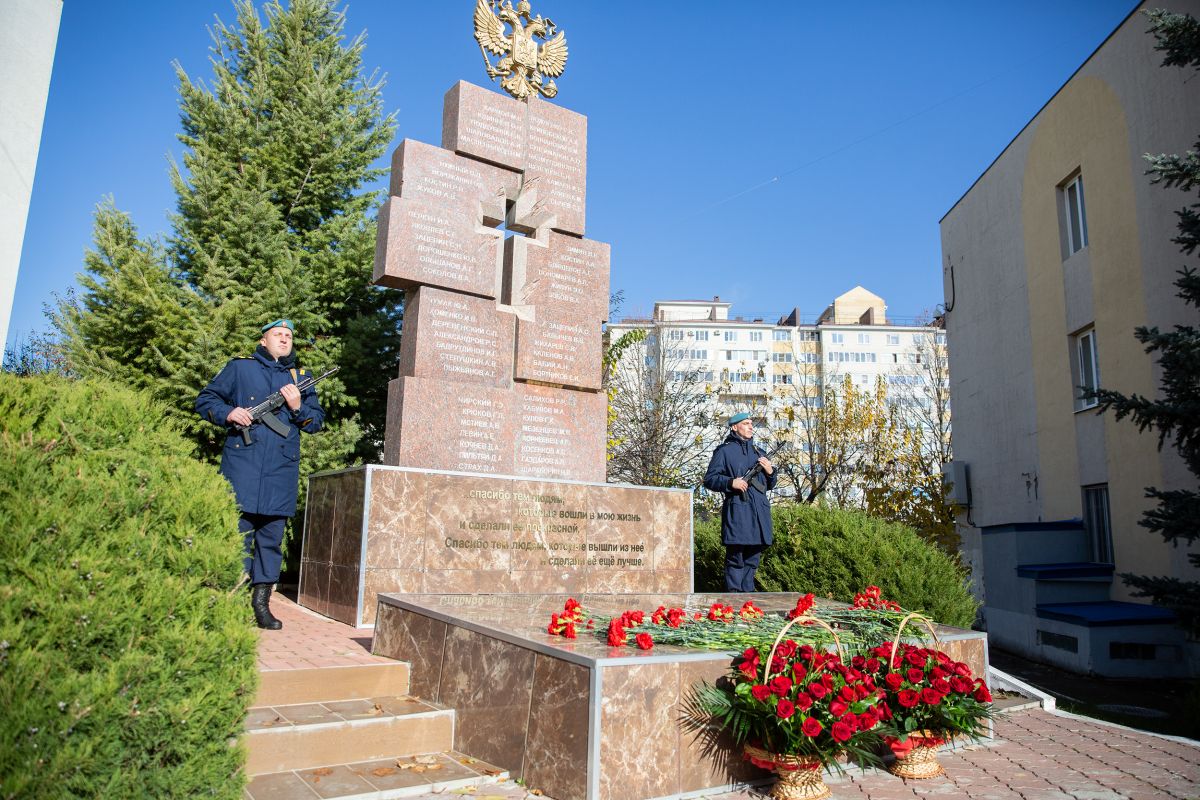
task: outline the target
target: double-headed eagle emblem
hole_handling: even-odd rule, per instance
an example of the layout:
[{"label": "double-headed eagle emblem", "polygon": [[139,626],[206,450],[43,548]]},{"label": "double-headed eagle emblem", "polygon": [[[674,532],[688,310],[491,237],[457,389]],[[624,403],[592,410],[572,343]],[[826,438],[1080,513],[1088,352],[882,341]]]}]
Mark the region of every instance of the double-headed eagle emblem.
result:
[{"label": "double-headed eagle emblem", "polygon": [[[564,70],[568,54],[565,36],[550,19],[543,19],[541,15],[531,17],[531,6],[527,0],[520,0],[514,9],[511,0],[477,0],[474,17],[475,35],[485,59],[488,76],[494,79],[502,76],[501,87],[515,98],[526,101],[537,92],[548,98],[556,95],[558,90],[553,80],[546,80],[544,76],[559,77]],[[494,67],[488,56],[488,52],[501,57]],[[511,34],[505,34],[505,23],[511,26]],[[545,41],[540,46],[534,39],[535,35]]]}]

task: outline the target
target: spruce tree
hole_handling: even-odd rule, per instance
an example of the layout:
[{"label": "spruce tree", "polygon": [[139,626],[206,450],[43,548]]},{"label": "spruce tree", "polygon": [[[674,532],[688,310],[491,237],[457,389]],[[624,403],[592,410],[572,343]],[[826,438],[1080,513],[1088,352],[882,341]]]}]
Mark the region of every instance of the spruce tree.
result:
[{"label": "spruce tree", "polygon": [[236,0],[234,24],[217,23],[212,30],[211,82],[195,81],[177,63],[184,154],[170,172],[178,203],[166,242],[142,240],[131,220],[109,201],[97,208],[95,246],[87,255],[80,296],[61,303],[53,317],[70,369],[82,376],[101,374],[149,391],[179,417],[208,457],[216,457],[223,434],[197,418],[192,407],[196,394],[231,357],[251,354],[263,322],[281,316],[295,320],[300,363],[315,371],[338,365],[342,370],[319,390],[331,422],[322,436],[306,438],[302,474],[377,458],[383,436],[386,388],[399,352],[400,296],[370,287],[378,194],[367,187],[385,171],[370,168],[391,140],[395,120],[382,112],[381,81],[361,75],[365,36],[344,39],[345,18],[333,0],[269,0],[259,12],[250,0]]},{"label": "spruce tree", "polygon": [[[1128,416],[1142,431],[1157,429],[1159,449],[1170,439],[1194,477],[1200,478],[1200,328],[1193,325],[1177,325],[1170,331],[1162,331],[1157,327],[1137,327],[1135,335],[1149,353],[1157,353],[1162,375],[1161,397],[1153,399],[1135,394],[1127,396],[1109,389],[1092,393],[1100,402],[1100,411],[1113,410],[1118,420]],[[1138,523],[1174,545],[1190,546],[1200,534],[1200,493],[1193,489],[1164,490],[1149,487],[1145,496],[1157,502]],[[1157,10],[1147,12],[1158,50],[1164,52],[1163,66],[1176,66],[1200,71],[1200,22],[1189,15]],[[1194,630],[1200,621],[1200,582],[1164,576],[1142,576],[1125,573],[1120,576],[1139,596],[1152,598],[1155,603],[1176,610],[1184,625]],[[1200,187],[1200,140],[1192,149],[1182,155],[1146,156],[1152,182],[1190,192]],[[1177,212],[1179,235],[1173,239],[1185,255],[1193,255],[1200,242],[1200,203],[1193,203]],[[1200,277],[1193,266],[1185,265],[1179,270],[1178,295],[1188,306],[1200,308]],[[1200,553],[1189,553],[1189,563],[1200,567]]]}]

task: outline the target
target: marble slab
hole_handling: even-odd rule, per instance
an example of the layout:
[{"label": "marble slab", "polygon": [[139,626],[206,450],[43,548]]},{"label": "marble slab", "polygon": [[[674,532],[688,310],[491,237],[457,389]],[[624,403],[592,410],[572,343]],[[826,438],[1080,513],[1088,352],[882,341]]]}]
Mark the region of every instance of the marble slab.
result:
[{"label": "marble slab", "polygon": [[503,388],[512,387],[516,317],[512,314],[496,308],[496,301],[425,286],[407,293],[404,314],[404,335],[401,340],[399,371],[401,376]]},{"label": "marble slab", "polygon": [[447,92],[444,99],[442,145],[447,150],[523,173],[522,191],[535,190],[540,205],[550,219],[549,226],[555,230],[582,236],[585,232],[586,196],[587,118],[568,109],[536,98],[526,104],[494,91],[461,81]]},{"label": "marble slab", "polygon": [[310,476],[301,556],[299,604],[356,627],[374,622],[377,594],[389,592],[480,594],[641,591],[686,592],[692,585],[692,495],[686,490],[369,465]]},{"label": "marble slab", "polygon": [[[659,645],[649,651],[610,647],[600,638],[583,633],[574,641],[545,633],[550,614],[562,610],[566,594],[456,595],[452,594],[380,594],[373,652],[413,663],[413,691],[425,700],[445,704],[473,724],[457,725],[455,747],[498,765],[559,800],[619,800],[676,797],[768,780],[770,775],[746,763],[727,737],[705,738],[680,726],[691,687],[702,681],[713,682],[728,671],[731,653]],[[736,607],[750,597],[767,612],[790,611],[799,595],[788,592],[739,595],[664,592],[644,594],[575,594],[586,609],[613,617],[630,608],[651,612],[661,604],[705,611],[716,600]],[[986,634],[937,626],[942,646],[978,674],[988,674]]]}]

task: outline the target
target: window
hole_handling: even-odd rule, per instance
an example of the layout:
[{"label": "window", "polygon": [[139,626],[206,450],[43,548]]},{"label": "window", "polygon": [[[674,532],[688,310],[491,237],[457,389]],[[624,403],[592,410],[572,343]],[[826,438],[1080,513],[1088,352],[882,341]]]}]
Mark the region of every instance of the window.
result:
[{"label": "window", "polygon": [[737,335],[736,331],[726,331],[724,334],[724,340],[727,342],[735,342],[737,339]]},{"label": "window", "polygon": [[793,360],[793,354],[789,353],[777,353],[772,353],[772,361],[778,363],[791,363]]},{"label": "window", "polygon": [[763,341],[763,333],[760,331],[751,331],[749,335],[751,342],[759,342]]},{"label": "window", "polygon": [[682,330],[675,329],[667,331],[667,337],[668,341],[682,341],[685,337],[685,332]]},{"label": "window", "polygon": [[946,334],[944,333],[938,333],[935,337],[935,341],[937,345],[942,346],[946,345],[947,341]]},{"label": "window", "polygon": [[698,330],[694,332],[695,341],[699,342],[702,341],[709,341],[709,332],[706,330]]},{"label": "window", "polygon": [[1093,398],[1085,398],[1082,393],[1086,390],[1096,390],[1100,384],[1097,346],[1094,328],[1090,328],[1074,336],[1075,384],[1080,389],[1080,394],[1076,399],[1076,410],[1083,410],[1095,407],[1099,402]]},{"label": "window", "polygon": [[1068,182],[1061,190],[1065,223],[1064,237],[1065,255],[1070,256],[1088,245],[1088,236],[1082,176],[1078,174],[1074,179]]},{"label": "window", "polygon": [[792,384],[793,380],[793,376],[789,374],[777,375],[772,375],[772,380],[773,384]]},{"label": "window", "polygon": [[1091,543],[1091,558],[1098,563],[1113,563],[1113,558],[1109,508],[1108,487],[1106,483],[1080,487],[1082,491],[1084,525]]},{"label": "window", "polygon": [[886,341],[888,345],[893,345],[898,346],[900,343],[900,338],[899,334],[886,334]]},{"label": "window", "polygon": [[791,331],[787,330],[775,330],[773,333],[773,341],[790,341],[791,337]]},{"label": "window", "polygon": [[866,333],[858,333],[857,340],[859,344],[870,344],[870,334]]},{"label": "window", "polygon": [[800,341],[819,341],[820,335],[818,331],[812,330],[808,330],[804,331],[799,331],[798,334]]},{"label": "window", "polygon": [[831,342],[834,344],[842,344],[844,341],[844,335],[840,333],[832,333],[831,336]]},{"label": "window", "polygon": [[802,353],[796,356],[796,361],[799,363],[804,363],[815,364],[821,361],[819,353]]}]

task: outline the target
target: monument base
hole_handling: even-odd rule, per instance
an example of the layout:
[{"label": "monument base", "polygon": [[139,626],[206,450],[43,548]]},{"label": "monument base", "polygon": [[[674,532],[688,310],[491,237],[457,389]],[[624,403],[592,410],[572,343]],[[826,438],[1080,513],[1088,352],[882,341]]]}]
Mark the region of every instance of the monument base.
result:
[{"label": "monument base", "polygon": [[[575,641],[546,634],[550,614],[563,610],[565,595],[398,595],[380,594],[373,652],[411,663],[411,694],[456,710],[456,748],[504,768],[559,800],[622,800],[672,797],[768,779],[769,774],[746,763],[727,737],[715,739],[684,730],[680,723],[691,687],[702,681],[713,682],[729,670],[730,653],[657,645],[651,651],[611,647],[585,631]],[[706,609],[716,600],[737,607],[750,598],[766,612],[782,613],[794,607],[798,594],[710,595],[664,594],[576,595],[587,611],[614,616],[633,608],[649,612],[661,605]],[[980,675],[987,675],[986,635],[939,625],[938,634],[942,649]]]},{"label": "monument base", "polygon": [[690,490],[669,489],[370,465],[310,476],[300,566],[299,605],[355,627],[374,624],[378,593],[559,593],[686,592],[692,589],[692,499]]}]

